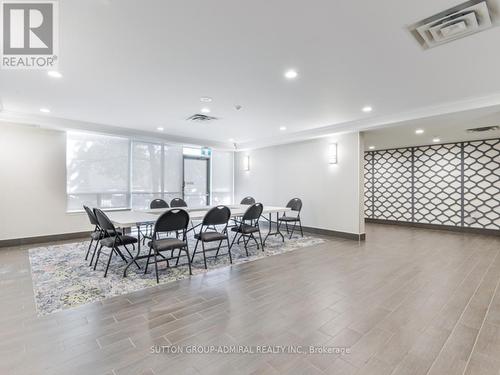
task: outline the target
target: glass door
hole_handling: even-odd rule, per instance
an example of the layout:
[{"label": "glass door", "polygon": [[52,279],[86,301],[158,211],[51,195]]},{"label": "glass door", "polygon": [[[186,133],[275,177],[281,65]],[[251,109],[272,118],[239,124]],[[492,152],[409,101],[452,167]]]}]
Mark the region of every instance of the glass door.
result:
[{"label": "glass door", "polygon": [[209,187],[210,166],[209,159],[196,157],[184,156],[183,191],[184,199],[189,207],[200,207],[207,206],[209,203],[210,194]]}]

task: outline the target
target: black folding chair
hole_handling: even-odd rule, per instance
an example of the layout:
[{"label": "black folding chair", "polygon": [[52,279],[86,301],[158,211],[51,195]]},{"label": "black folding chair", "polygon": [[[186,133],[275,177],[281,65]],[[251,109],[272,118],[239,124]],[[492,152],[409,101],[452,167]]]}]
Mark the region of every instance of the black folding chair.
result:
[{"label": "black folding chair", "polygon": [[[290,233],[290,240],[292,237],[295,229],[298,222],[300,229],[301,235],[303,238],[303,231],[301,223],[300,214],[302,207],[302,201],[298,198],[294,198],[288,202],[286,207],[291,209],[293,212],[297,212],[296,216],[288,216],[285,214],[279,218],[278,231],[282,222],[284,222],[286,226],[287,233]],[[291,231],[291,234],[289,230],[289,224],[294,223]]]},{"label": "black folding chair", "polygon": [[[91,250],[93,242],[95,242],[94,248],[89,266],[91,266],[93,262],[100,240],[111,235],[109,232],[105,231],[100,227],[96,217],[95,212],[88,207],[84,205],[84,209],[86,212],[88,217],[91,224],[95,226],[93,231],[90,235],[91,239],[86,255],[85,260],[87,260]],[[121,235],[122,231],[116,230],[117,233]]]},{"label": "black folding chair", "polygon": [[[151,254],[153,251],[156,279],[157,283],[159,283],[157,255],[163,256],[160,261],[166,261],[169,268],[169,260],[176,259],[176,266],[178,265],[181,254],[181,252],[185,252],[188,260],[189,271],[192,275],[190,258],[187,239],[187,230],[190,219],[189,220],[189,215],[185,210],[179,209],[175,210],[170,210],[164,213],[159,217],[154,226],[152,241],[148,243],[149,248],[150,248],[145,269],[145,275],[146,273],[150,262]],[[175,238],[167,237],[161,237],[160,234],[167,234],[174,231],[177,235]],[[166,251],[170,251],[170,257],[165,257],[160,253]],[[174,258],[174,250],[179,249],[178,255]],[[182,234],[182,239],[177,238],[180,231]]]},{"label": "black folding chair", "polygon": [[171,200],[170,205],[173,208],[177,208],[188,207],[187,203],[181,198],[175,198]]},{"label": "black folding chair", "polygon": [[94,227],[93,231],[90,234],[90,241],[88,249],[86,253],[85,260],[88,260],[88,257],[94,241],[96,242],[96,248],[98,244],[98,242],[101,238],[102,234],[102,230],[99,226],[97,219],[94,214],[90,208],[84,205],[82,206],[87,214],[87,215],[90,222]]},{"label": "black folding chair", "polygon": [[[191,260],[193,262],[199,242],[201,241],[205,268],[207,270],[206,255],[206,251],[217,251],[215,257],[217,257],[223,241],[227,240],[228,252],[230,263],[232,263],[231,247],[229,241],[228,233],[227,229],[229,220],[231,216],[231,212],[229,208],[225,206],[216,206],[209,210],[204,217],[200,227],[200,232],[194,236],[197,240]],[[215,242],[219,242],[218,246],[210,249],[205,249],[205,242]],[[221,232],[217,231],[217,225],[225,225]]]},{"label": "black folding chair", "polygon": [[[165,200],[159,198],[152,200],[150,203],[150,209],[170,208],[168,204]],[[145,231],[143,232],[141,231],[142,238],[142,242],[144,245],[147,239],[152,239],[153,228],[153,224],[147,224],[145,227]]]},{"label": "black folding chair", "polygon": [[[109,236],[100,240],[100,245],[94,266],[95,271],[103,247],[109,248],[110,250],[104,276],[106,277],[112,257],[115,253],[123,259],[123,261],[127,263],[126,259],[122,252],[120,251],[119,246],[123,246],[131,259],[133,257],[126,245],[131,245],[135,248],[134,244],[138,242],[137,238],[131,236],[120,234],[116,229],[105,213],[102,210],[95,208],[95,215],[98,221],[99,225],[104,231],[108,232]],[[139,269],[141,268],[136,261],[134,262]]]},{"label": "black folding chair", "polygon": [[154,199],[154,200],[150,202],[150,209],[168,208],[169,208],[169,206],[167,202],[162,199],[157,198],[159,199]]},{"label": "black folding chair", "polygon": [[236,233],[231,244],[231,248],[232,247],[239,233],[238,244],[242,238],[243,239],[244,247],[246,252],[247,258],[249,255],[247,247],[248,243],[251,239],[255,242],[258,250],[259,248],[259,244],[253,234],[258,233],[261,247],[264,252],[264,247],[260,230],[259,223],[259,219],[262,213],[263,209],[263,205],[260,203],[255,203],[248,208],[245,212],[240,222],[234,227],[230,229]]},{"label": "black folding chair", "polygon": [[240,204],[245,205],[252,205],[256,203],[255,199],[249,195],[241,200]]}]

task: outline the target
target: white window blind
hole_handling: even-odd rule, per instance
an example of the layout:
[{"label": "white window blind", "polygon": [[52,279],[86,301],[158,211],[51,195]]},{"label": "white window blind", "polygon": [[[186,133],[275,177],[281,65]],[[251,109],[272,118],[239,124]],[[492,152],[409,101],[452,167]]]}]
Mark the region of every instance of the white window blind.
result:
[{"label": "white window blind", "polygon": [[[84,204],[90,207],[97,207],[105,209],[146,209],[154,198],[161,198],[169,202],[174,198],[183,196],[184,160],[183,147],[179,145],[172,145],[131,140],[127,138],[86,133],[67,132],[67,211],[81,211]],[[211,200],[213,204],[231,204],[233,199],[233,152],[213,151],[212,156],[212,195]]]},{"label": "white window blind", "polygon": [[132,179],[131,188],[132,208],[140,209],[149,207],[150,201],[156,198],[162,198],[162,169],[163,145],[152,143],[138,142],[134,141],[132,144]]},{"label": "white window blind", "polygon": [[183,148],[179,145],[165,145],[165,149],[164,153],[165,157],[164,168],[164,190],[165,198],[169,203],[171,199],[178,197],[183,197],[183,193],[182,189],[183,185]]},{"label": "white window blind", "polygon": [[233,161],[234,153],[229,151],[217,151],[213,150],[212,155],[212,204],[233,204]]},{"label": "white window blind", "polygon": [[130,177],[129,158],[129,140],[125,138],[82,133],[68,132],[67,137],[67,186],[68,210],[81,210],[83,203],[93,207],[112,208],[125,208],[129,206],[129,181]]}]

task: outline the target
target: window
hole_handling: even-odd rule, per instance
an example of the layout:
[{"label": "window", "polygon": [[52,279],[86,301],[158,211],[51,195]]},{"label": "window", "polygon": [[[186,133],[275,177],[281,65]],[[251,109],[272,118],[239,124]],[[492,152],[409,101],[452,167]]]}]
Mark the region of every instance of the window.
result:
[{"label": "window", "polygon": [[132,182],[131,186],[132,196],[132,208],[137,209],[149,208],[149,202],[156,198],[162,198],[162,171],[163,145],[159,144],[139,142],[132,142]]},{"label": "window", "polygon": [[183,150],[182,146],[176,145],[165,145],[164,152],[164,199],[170,202],[171,199],[178,197],[183,197]]},{"label": "window", "polygon": [[233,201],[233,157],[234,153],[227,151],[213,151],[211,160],[212,162],[212,204],[231,204]]},{"label": "window", "polygon": [[69,211],[81,210],[83,203],[93,207],[110,208],[124,208],[129,207],[129,140],[124,138],[82,133],[67,133],[67,207]]},{"label": "window", "polygon": [[[168,202],[175,197],[183,197],[183,159],[186,149],[181,146],[137,141],[126,138],[86,133],[67,132],[67,211],[81,211],[84,204],[90,207],[97,207],[105,209],[147,209],[152,199],[161,198]],[[233,181],[233,152],[213,152],[212,169],[213,173],[213,204],[228,204],[232,203]],[[189,152],[209,158],[212,153],[209,148],[189,148]]]}]

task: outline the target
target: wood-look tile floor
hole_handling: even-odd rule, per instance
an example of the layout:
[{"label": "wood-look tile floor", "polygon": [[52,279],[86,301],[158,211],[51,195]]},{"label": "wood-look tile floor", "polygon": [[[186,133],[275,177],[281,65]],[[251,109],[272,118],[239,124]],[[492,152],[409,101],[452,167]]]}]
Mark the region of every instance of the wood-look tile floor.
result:
[{"label": "wood-look tile floor", "polygon": [[[366,243],[331,238],[325,244],[259,260],[115,298],[38,318],[35,313],[27,247],[0,249],[0,262],[4,271],[0,275],[0,374],[222,374],[467,374],[498,374],[500,370],[500,239],[496,237],[380,225],[368,225]],[[153,345],[161,346],[220,345],[307,345],[351,348],[348,354],[186,354],[150,353]]]}]

